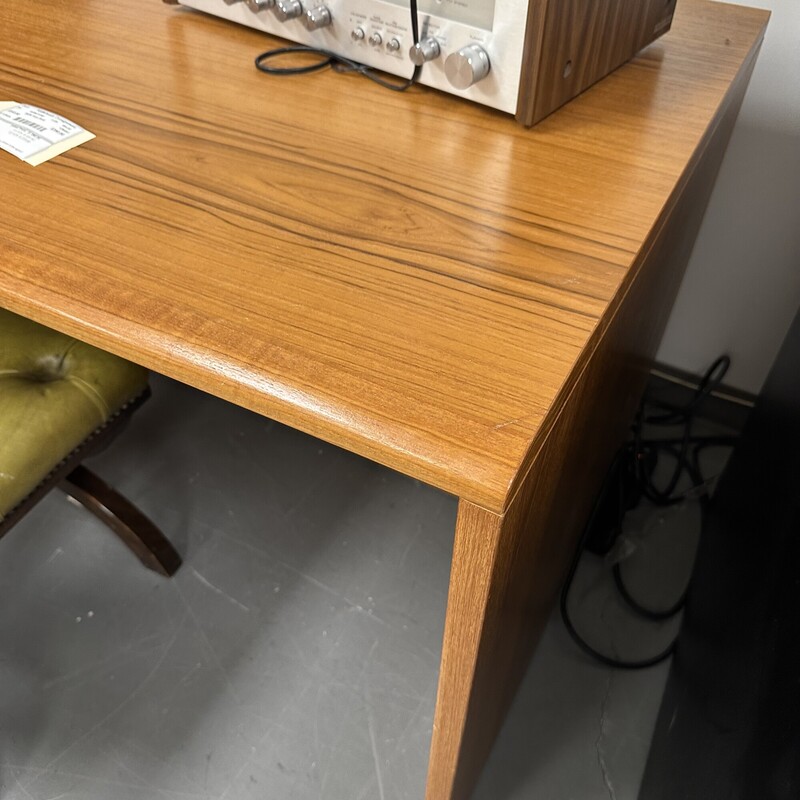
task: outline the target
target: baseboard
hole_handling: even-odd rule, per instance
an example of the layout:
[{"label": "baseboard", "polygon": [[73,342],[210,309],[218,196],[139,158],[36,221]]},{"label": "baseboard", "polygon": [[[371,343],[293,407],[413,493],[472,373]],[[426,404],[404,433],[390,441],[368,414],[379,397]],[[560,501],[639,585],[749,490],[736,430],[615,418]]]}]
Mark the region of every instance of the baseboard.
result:
[{"label": "baseboard", "polygon": [[[704,400],[700,413],[703,418],[725,426],[735,431],[741,431],[755,403],[756,396],[722,384]],[[656,363],[651,370],[648,386],[648,393],[671,404],[684,405],[692,399],[699,382],[699,376],[679,370],[671,366]]]}]

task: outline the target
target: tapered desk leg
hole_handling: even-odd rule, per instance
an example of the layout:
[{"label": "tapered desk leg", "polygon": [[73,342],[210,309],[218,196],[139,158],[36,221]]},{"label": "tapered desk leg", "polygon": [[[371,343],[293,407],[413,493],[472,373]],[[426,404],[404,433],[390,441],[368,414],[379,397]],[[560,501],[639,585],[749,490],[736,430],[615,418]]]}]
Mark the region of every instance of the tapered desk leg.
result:
[{"label": "tapered desk leg", "polygon": [[549,529],[532,509],[512,509],[502,517],[463,501],[459,507],[426,795],[427,800],[466,800],[473,789],[537,641],[550,614],[563,575],[576,545],[576,535],[541,535]]},{"label": "tapered desk leg", "polygon": [[[460,800],[467,797],[488,754],[499,720],[491,720],[503,710],[494,711],[487,702],[487,690],[493,694],[501,690],[502,686],[480,687],[476,680],[484,653],[496,638],[498,619],[496,606],[498,583],[503,579],[500,573],[506,568],[505,547],[516,537],[504,524],[504,518],[461,500],[459,506],[437,699],[430,757],[426,800]],[[477,729],[476,714],[489,712],[484,730]],[[497,663],[496,669],[500,684],[509,665]]]}]

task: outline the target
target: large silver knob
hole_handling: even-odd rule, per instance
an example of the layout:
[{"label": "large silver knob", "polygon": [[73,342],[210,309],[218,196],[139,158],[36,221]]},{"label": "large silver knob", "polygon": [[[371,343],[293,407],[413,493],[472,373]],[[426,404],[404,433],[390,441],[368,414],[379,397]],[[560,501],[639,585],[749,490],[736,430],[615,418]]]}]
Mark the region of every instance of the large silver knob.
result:
[{"label": "large silver knob", "polygon": [[409,50],[409,57],[414,65],[419,66],[438,57],[440,53],[440,48],[439,43],[434,37],[429,37],[419,42],[415,43]]},{"label": "large silver knob", "polygon": [[245,0],[246,4],[250,9],[252,11],[256,13],[264,9],[272,8],[275,4],[275,0]]},{"label": "large silver knob", "polygon": [[490,68],[489,58],[485,50],[479,44],[470,44],[451,54],[445,61],[445,72],[446,76],[453,87],[460,90],[467,89],[488,75]]},{"label": "large silver knob", "polygon": [[303,13],[303,7],[300,0],[276,0],[273,10],[277,18],[282,22],[301,16]]},{"label": "large silver knob", "polygon": [[332,18],[330,10],[324,5],[320,5],[307,10],[303,18],[303,22],[307,30],[312,31],[325,27],[331,24]]}]

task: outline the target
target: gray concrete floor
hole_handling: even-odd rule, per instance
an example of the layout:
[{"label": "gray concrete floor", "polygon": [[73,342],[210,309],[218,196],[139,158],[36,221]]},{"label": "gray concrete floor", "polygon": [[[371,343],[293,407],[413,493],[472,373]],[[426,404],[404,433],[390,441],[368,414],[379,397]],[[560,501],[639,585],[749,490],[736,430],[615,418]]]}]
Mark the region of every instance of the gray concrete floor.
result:
[{"label": "gray concrete floor", "polygon": [[[157,376],[152,399],[112,448],[89,464],[157,521],[185,556],[183,568],[171,581],[147,571],[101,523],[54,491],[0,543],[0,800],[195,800],[422,800],[436,686],[456,504],[454,498],[283,426]],[[577,651],[554,614],[476,791],[474,800],[635,800],[666,675],[666,665],[635,674],[600,667]],[[607,564],[592,558],[579,572],[573,596],[573,611],[597,643],[625,656],[651,652],[674,633],[675,622],[656,631],[631,619],[610,589]],[[631,531],[684,525],[693,511],[683,509],[665,516],[647,510]]]}]

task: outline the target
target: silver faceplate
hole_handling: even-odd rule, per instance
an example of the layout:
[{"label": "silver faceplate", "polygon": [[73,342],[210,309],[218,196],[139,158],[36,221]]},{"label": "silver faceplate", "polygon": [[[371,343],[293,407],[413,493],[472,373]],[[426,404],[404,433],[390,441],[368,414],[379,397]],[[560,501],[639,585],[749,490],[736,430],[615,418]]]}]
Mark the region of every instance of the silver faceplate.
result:
[{"label": "silver faceplate", "polygon": [[[420,36],[434,36],[440,43],[440,56],[422,67],[419,82],[424,84],[512,114],[516,111],[528,5],[528,0],[424,0],[419,8],[437,8],[437,14],[419,12]],[[300,43],[322,47],[369,66],[403,77],[409,77],[414,69],[407,53],[412,43],[409,8],[396,3],[379,0],[325,0],[333,20],[331,25],[309,32],[299,18],[281,22],[272,11],[265,9],[255,12],[244,2],[227,3],[223,0],[179,0],[180,4]],[[491,66],[488,76],[464,91],[453,88],[445,76],[444,64],[448,56],[464,46],[479,43],[488,55]],[[457,21],[453,17],[492,25],[490,30]],[[355,28],[362,28],[366,36],[358,42],[350,36]],[[393,38],[399,39],[400,48],[393,53],[385,45]],[[369,40],[373,33],[380,33],[382,41],[379,46],[370,45]],[[303,0],[304,8],[316,6],[317,2]]]}]

